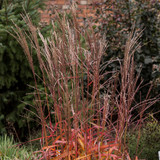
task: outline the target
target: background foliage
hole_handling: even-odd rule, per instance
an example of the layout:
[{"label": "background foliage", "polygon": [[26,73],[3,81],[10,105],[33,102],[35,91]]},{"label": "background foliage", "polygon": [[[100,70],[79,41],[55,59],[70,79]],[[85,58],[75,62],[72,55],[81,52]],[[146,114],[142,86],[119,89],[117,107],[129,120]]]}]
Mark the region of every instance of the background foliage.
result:
[{"label": "background foliage", "polygon": [[[141,44],[141,49],[135,53],[135,60],[136,64],[137,72],[139,72],[139,67],[142,67],[141,76],[145,84],[152,82],[154,84],[152,92],[153,97],[160,93],[160,62],[160,32],[160,4],[158,0],[154,1],[142,0],[141,1],[137,0],[133,1],[125,0],[114,0],[116,1],[108,0],[103,5],[99,5],[99,9],[97,11],[97,19],[95,19],[95,23],[100,19],[102,20],[99,29],[105,34],[108,41],[107,55],[104,57],[104,61],[110,59],[119,58],[123,58],[124,48],[126,37],[133,27],[136,29],[143,30],[143,34],[140,40]],[[145,86],[140,92],[142,100],[146,95],[147,91],[149,87]],[[118,63],[112,63],[108,69],[114,70],[119,67]],[[158,103],[153,107],[155,113],[160,109]],[[139,94],[138,97],[139,99]],[[158,114],[157,117],[158,119]]]},{"label": "background foliage", "polygon": [[[43,9],[44,5],[44,0],[2,0],[0,6],[0,132],[1,134],[7,131],[14,132],[15,127],[20,138],[24,136],[24,132],[26,125],[27,127],[26,119],[20,116],[20,114],[24,113],[24,104],[20,101],[24,100],[29,100],[29,98],[32,103],[32,99],[28,96],[26,98],[26,93],[33,91],[27,89],[30,88],[26,85],[32,85],[34,84],[31,71],[24,53],[22,49],[16,40],[8,32],[12,33],[12,29],[14,26],[13,22],[22,28],[27,32],[27,27],[25,23],[22,18],[21,14],[25,14],[25,12],[30,16],[33,21],[34,25],[39,26],[40,16],[38,9]],[[38,66],[37,71],[38,73]],[[45,33],[45,29],[44,30]]]}]

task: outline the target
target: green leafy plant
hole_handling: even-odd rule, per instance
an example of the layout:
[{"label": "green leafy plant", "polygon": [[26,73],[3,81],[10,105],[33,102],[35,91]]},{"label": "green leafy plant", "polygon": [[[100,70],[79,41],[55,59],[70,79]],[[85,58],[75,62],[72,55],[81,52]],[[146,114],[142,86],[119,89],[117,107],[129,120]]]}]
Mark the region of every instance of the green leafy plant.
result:
[{"label": "green leafy plant", "polygon": [[[134,156],[136,153],[137,150],[138,157],[142,159],[151,160],[156,160],[158,157],[158,153],[160,146],[160,126],[159,122],[151,117],[149,118],[148,118],[140,130],[140,131],[135,130],[133,131],[131,130],[128,135],[128,142],[129,152],[132,158],[134,158]],[[137,147],[137,140],[138,134],[140,134],[140,138]]]},{"label": "green leafy plant", "polygon": [[36,160],[36,158],[37,157],[33,156],[32,152],[28,152],[28,151],[25,147],[21,147],[17,144],[14,142],[13,137],[9,137],[6,135],[2,136],[0,138],[0,159],[3,160],[20,160],[18,159],[24,160],[28,159],[29,160],[34,159]]}]

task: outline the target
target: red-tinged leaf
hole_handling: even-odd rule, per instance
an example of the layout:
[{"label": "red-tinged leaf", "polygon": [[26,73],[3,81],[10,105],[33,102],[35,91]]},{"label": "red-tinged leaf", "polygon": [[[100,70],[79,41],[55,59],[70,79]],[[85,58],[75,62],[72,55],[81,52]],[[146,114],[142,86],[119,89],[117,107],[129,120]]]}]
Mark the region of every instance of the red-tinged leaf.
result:
[{"label": "red-tinged leaf", "polygon": [[59,140],[55,141],[55,143],[64,144],[68,143],[67,142],[67,141],[62,140]]},{"label": "red-tinged leaf", "polygon": [[[135,160],[138,160],[138,157],[136,156]],[[130,158],[129,160],[131,160]]]},{"label": "red-tinged leaf", "polygon": [[84,137],[82,135],[78,133],[78,137],[83,141],[84,141]]},{"label": "red-tinged leaf", "polygon": [[60,135],[57,137],[56,138],[53,143],[53,144],[57,142],[57,140],[63,136],[65,134],[63,133],[64,134]]},{"label": "red-tinged leaf", "polygon": [[[41,137],[39,138],[33,139],[29,141],[24,142],[26,143],[31,142],[44,139],[45,137]],[[48,136],[45,136],[48,138],[52,137],[52,135]],[[22,144],[24,144],[23,142]]]},{"label": "red-tinged leaf", "polygon": [[97,125],[97,124],[90,122],[90,124],[94,125],[95,128],[100,129],[101,128],[102,130],[103,127]]},{"label": "red-tinged leaf", "polygon": [[118,144],[114,142],[116,141],[108,141],[107,144]]},{"label": "red-tinged leaf", "polygon": [[119,154],[119,151],[117,147],[115,146],[114,146],[108,150],[110,151],[108,152],[112,153],[113,151],[117,151]]},{"label": "red-tinged leaf", "polygon": [[80,138],[78,138],[78,141],[84,152],[84,144]]},{"label": "red-tinged leaf", "polygon": [[84,159],[92,155],[93,154],[87,154],[89,155],[82,156],[75,159],[76,160]]},{"label": "red-tinged leaf", "polygon": [[56,145],[50,145],[52,146],[48,146],[42,147],[42,150],[47,150],[51,148],[56,147]]},{"label": "red-tinged leaf", "polygon": [[92,81],[87,85],[89,86],[94,82]]},{"label": "red-tinged leaf", "polygon": [[112,160],[120,160],[122,158],[116,155],[112,154],[109,156],[114,159]]},{"label": "red-tinged leaf", "polygon": [[[109,149],[111,147],[120,146],[117,144],[111,144],[107,145],[104,145],[100,146],[100,149],[107,149],[105,148]],[[98,146],[94,147],[87,152],[89,153],[93,151],[98,151]]]}]

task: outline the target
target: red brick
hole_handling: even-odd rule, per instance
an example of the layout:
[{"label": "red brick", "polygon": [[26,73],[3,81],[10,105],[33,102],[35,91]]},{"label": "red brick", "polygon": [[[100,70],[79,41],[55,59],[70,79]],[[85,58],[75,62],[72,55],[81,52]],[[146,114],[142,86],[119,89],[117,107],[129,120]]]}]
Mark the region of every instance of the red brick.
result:
[{"label": "red brick", "polygon": [[[97,3],[101,3],[105,0],[73,0],[75,3],[76,1],[78,2],[76,6],[76,12],[78,21],[80,24],[81,26],[83,23],[83,18],[88,18],[90,19],[91,17],[95,18],[96,9],[103,6],[95,5],[93,4]],[[45,22],[49,23],[50,19],[54,19],[55,17],[54,13],[54,9],[55,7],[58,11],[63,12],[61,11],[69,12],[70,6],[70,0],[48,0],[46,3],[47,6],[45,11],[41,11],[40,9],[41,17],[41,21],[42,23]]]}]

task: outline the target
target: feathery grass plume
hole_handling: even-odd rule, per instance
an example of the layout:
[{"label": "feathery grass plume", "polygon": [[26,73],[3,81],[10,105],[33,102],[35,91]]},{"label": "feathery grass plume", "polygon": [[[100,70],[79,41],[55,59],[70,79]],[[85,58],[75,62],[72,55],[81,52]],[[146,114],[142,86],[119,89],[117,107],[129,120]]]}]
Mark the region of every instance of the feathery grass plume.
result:
[{"label": "feathery grass plume", "polygon": [[[148,95],[145,101],[139,103],[135,103],[135,96],[143,83],[137,84],[140,74],[135,75],[134,53],[139,45],[137,45],[140,34],[135,31],[130,34],[127,41],[123,61],[119,60],[120,64],[120,71],[113,72],[113,75],[109,79],[105,80],[106,75],[112,72],[105,72],[105,67],[112,62],[111,61],[101,64],[102,57],[105,53],[105,49],[107,45],[105,38],[99,33],[95,33],[92,27],[86,28],[79,28],[76,18],[76,13],[71,11],[72,19],[68,19],[66,15],[60,16],[57,12],[57,19],[56,23],[52,23],[53,27],[50,38],[45,39],[39,30],[35,28],[28,16],[25,20],[29,28],[31,36],[24,33],[22,29],[17,26],[16,25],[14,30],[17,39],[23,48],[27,56],[34,75],[36,85],[35,89],[37,94],[35,97],[37,100],[37,112],[41,118],[42,130],[42,135],[41,140],[45,139],[45,142],[40,151],[35,152],[39,155],[39,159],[74,159],[78,160],[83,159],[89,160],[94,159],[129,159],[126,144],[126,135],[129,125],[137,118],[132,115],[133,110],[140,108],[139,116],[142,120],[144,111],[159,100],[158,96],[150,99]],[[28,37],[32,46],[36,51],[42,75],[46,96],[46,105],[42,106],[37,85],[37,77],[34,69],[32,55],[25,38]],[[53,104],[49,105],[48,100],[48,96],[53,99]],[[42,45],[38,44],[37,36],[41,37]],[[99,93],[101,89],[105,90],[103,94]],[[113,121],[113,116],[118,117]],[[50,94],[46,94],[49,89]]]}]

